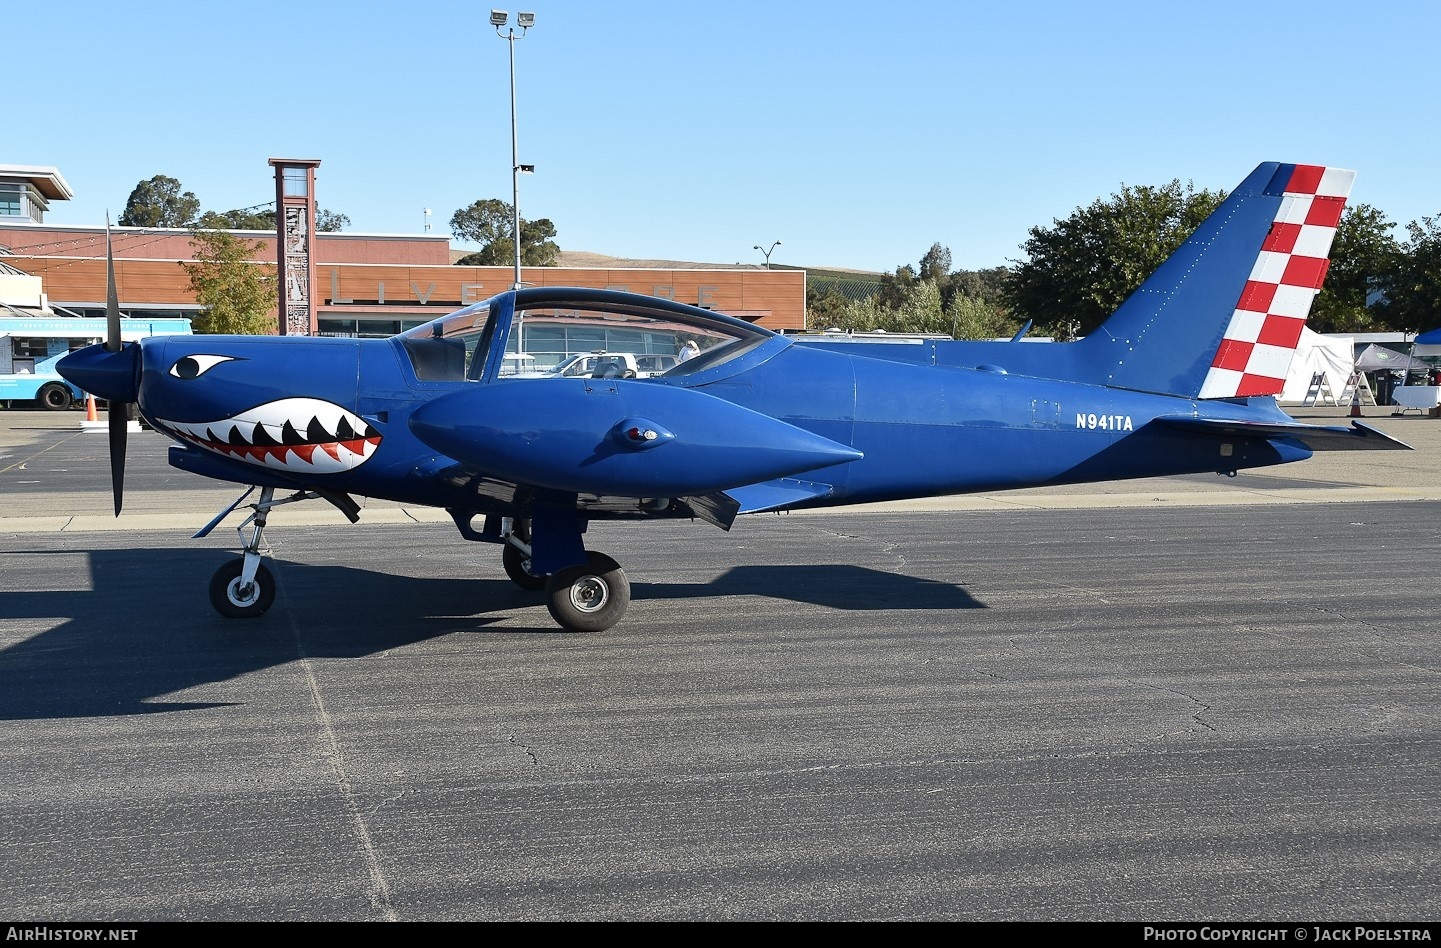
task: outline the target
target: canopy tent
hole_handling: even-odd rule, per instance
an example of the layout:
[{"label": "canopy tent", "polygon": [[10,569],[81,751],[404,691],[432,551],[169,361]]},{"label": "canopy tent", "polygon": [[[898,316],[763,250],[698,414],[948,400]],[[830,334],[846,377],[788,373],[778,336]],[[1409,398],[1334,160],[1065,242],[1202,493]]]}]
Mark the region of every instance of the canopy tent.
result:
[{"label": "canopy tent", "polygon": [[1417,335],[1413,341],[1413,355],[1420,356],[1441,356],[1441,327]]},{"label": "canopy tent", "polygon": [[1432,367],[1421,359],[1372,343],[1356,358],[1355,367],[1363,371],[1391,370],[1397,372],[1413,370],[1428,371]]},{"label": "canopy tent", "polygon": [[1304,326],[1279,401],[1283,404],[1304,404],[1310,392],[1312,380],[1318,372],[1323,376],[1333,400],[1340,397],[1353,369],[1355,345],[1353,337],[1341,337],[1325,336]]}]

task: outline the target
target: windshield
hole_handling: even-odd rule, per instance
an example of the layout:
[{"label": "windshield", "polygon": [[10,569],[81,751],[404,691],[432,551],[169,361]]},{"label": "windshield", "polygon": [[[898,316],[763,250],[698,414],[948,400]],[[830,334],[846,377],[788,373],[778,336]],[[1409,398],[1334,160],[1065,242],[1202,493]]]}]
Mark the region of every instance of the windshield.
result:
[{"label": "windshield", "polygon": [[484,358],[476,359],[476,352],[486,353],[493,328],[491,309],[488,303],[480,303],[401,333],[398,337],[419,379],[426,381],[460,381],[479,378]]}]

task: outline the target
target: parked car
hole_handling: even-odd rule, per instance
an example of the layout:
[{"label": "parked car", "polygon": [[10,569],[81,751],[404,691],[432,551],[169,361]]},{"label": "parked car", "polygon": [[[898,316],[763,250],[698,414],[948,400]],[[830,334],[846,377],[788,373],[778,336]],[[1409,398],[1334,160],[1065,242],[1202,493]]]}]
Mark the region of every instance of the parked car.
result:
[{"label": "parked car", "polygon": [[526,353],[514,353],[508,352],[503,357],[499,373],[500,377],[507,377],[520,375],[527,376],[533,376],[537,374],[535,370],[535,357]]},{"label": "parked car", "polygon": [[596,352],[571,356],[556,366],[548,375],[552,377],[598,377],[643,378],[661,374],[678,364],[676,356],[664,354],[639,354],[619,352]]},{"label": "parked car", "polygon": [[635,356],[638,376],[644,377],[662,374],[679,364],[677,356],[665,354],[639,354]]}]

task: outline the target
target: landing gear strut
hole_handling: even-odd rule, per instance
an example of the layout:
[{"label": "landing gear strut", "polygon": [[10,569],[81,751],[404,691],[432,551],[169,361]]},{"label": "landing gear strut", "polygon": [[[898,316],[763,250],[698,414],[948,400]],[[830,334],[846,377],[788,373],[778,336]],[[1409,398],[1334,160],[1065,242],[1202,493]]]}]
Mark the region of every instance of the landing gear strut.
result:
[{"label": "landing gear strut", "polygon": [[[242,544],[242,559],[223,564],[212,576],[209,592],[213,607],[226,618],[255,618],[263,615],[274,601],[276,588],[273,576],[261,561],[261,537],[270,509],[278,504],[273,499],[274,487],[262,487],[260,500],[254,506],[255,512],[236,529]],[[246,527],[253,525],[253,530],[248,540],[245,534]]]},{"label": "landing gear strut", "polygon": [[530,525],[528,520],[506,518],[502,531],[505,541],[502,554],[503,566],[508,577],[521,588],[529,590],[540,590],[546,588],[548,578],[543,574],[532,572],[532,552],[530,544]]},{"label": "landing gear strut", "polygon": [[[209,589],[211,603],[220,614],[229,618],[255,618],[265,613],[274,601],[276,586],[273,576],[261,561],[262,554],[261,538],[270,510],[282,505],[315,499],[324,499],[339,510],[353,523],[358,521],[360,508],[347,494],[327,489],[313,488],[297,491],[289,496],[278,500],[274,499],[275,488],[264,485],[258,502],[249,505],[255,512],[237,527],[242,549],[242,559],[225,564],[213,574]],[[240,507],[256,488],[251,486],[196,534],[195,539],[206,537],[229,514]],[[246,528],[253,526],[251,534],[247,539]]]}]

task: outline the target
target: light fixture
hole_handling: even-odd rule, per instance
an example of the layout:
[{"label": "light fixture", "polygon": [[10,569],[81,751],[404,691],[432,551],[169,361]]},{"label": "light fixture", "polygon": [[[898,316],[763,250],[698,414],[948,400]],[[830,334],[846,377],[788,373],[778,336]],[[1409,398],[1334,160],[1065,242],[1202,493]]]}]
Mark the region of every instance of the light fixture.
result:
[{"label": "light fixture", "polygon": [[492,9],[490,16],[490,24],[496,27],[504,26],[507,22],[508,18],[508,11],[495,9]]}]

